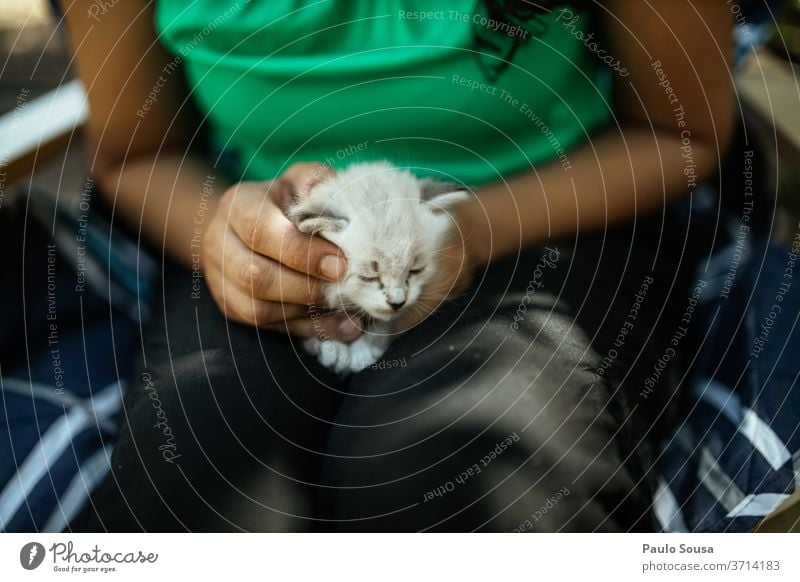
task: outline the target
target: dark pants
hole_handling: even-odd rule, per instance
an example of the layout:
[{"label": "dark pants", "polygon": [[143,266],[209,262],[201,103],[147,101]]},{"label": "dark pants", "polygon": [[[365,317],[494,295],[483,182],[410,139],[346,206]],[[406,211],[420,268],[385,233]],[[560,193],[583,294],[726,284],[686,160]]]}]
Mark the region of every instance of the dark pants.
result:
[{"label": "dark pants", "polygon": [[694,254],[687,252],[685,223],[662,222],[661,216],[621,229],[551,243],[548,249],[529,250],[478,273],[473,292],[450,304],[393,343],[380,366],[362,371],[343,382],[305,353],[297,340],[225,321],[203,286],[199,298],[193,298],[191,273],[166,268],[164,303],[156,308],[143,339],[141,363],[127,395],[125,423],[112,457],[112,473],[93,498],[93,505],[72,526],[73,530],[417,531],[615,531],[652,529],[653,445],[675,394],[674,362],[690,340],[676,334],[689,298]]}]

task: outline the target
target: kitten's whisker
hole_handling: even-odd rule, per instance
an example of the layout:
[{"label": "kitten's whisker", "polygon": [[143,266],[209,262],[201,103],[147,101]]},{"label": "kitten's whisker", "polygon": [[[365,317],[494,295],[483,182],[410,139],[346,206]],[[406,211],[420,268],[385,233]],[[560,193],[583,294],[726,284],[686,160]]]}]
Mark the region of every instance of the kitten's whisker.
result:
[{"label": "kitten's whisker", "polygon": [[425,316],[429,315],[434,310],[427,303],[425,300],[419,300],[409,308],[411,315],[416,316],[420,315]]},{"label": "kitten's whisker", "polygon": [[439,247],[439,251],[454,248],[461,248],[465,245],[461,242],[454,242],[454,243]]}]

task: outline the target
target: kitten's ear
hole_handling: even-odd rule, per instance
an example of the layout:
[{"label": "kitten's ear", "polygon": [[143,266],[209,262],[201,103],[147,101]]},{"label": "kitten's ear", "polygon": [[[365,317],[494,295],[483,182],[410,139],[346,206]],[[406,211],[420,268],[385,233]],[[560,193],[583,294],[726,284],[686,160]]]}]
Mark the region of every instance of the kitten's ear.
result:
[{"label": "kitten's ear", "polygon": [[297,227],[301,232],[312,235],[318,233],[332,233],[339,232],[345,228],[349,223],[348,219],[333,213],[331,209],[312,203],[302,203],[292,207],[288,213],[288,217]]},{"label": "kitten's ear", "polygon": [[468,199],[470,194],[462,187],[456,184],[442,182],[431,179],[424,179],[420,181],[421,183],[421,197],[422,203],[429,207],[433,212],[438,213],[445,212],[453,206]]}]

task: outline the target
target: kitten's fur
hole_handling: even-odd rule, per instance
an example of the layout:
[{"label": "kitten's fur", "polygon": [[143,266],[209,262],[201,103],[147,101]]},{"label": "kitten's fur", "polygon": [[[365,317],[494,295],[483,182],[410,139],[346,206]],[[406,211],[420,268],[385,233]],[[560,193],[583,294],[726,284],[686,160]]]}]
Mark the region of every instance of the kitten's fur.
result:
[{"label": "kitten's fur", "polygon": [[348,271],[344,279],[325,287],[326,307],[365,319],[366,332],[351,344],[312,337],[303,344],[323,364],[343,374],[360,370],[378,361],[397,331],[392,323],[417,305],[424,287],[435,282],[440,251],[450,242],[454,223],[446,210],[469,197],[466,192],[453,186],[429,179],[421,179],[386,162],[356,163],[312,187],[306,196],[290,208],[288,216],[302,232],[319,235],[339,246],[348,259]]}]

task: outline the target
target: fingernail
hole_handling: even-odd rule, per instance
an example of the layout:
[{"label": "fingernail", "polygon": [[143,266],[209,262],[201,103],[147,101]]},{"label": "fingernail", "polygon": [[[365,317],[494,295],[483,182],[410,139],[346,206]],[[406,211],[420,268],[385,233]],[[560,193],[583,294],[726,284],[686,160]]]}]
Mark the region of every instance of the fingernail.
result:
[{"label": "fingernail", "polygon": [[348,318],[343,321],[339,324],[338,330],[339,334],[344,341],[348,341],[356,339],[360,335],[362,330],[360,329],[359,325]]},{"label": "fingernail", "polygon": [[320,261],[320,272],[326,277],[333,280],[338,280],[345,274],[347,267],[346,261],[341,258],[334,255],[327,255]]}]

